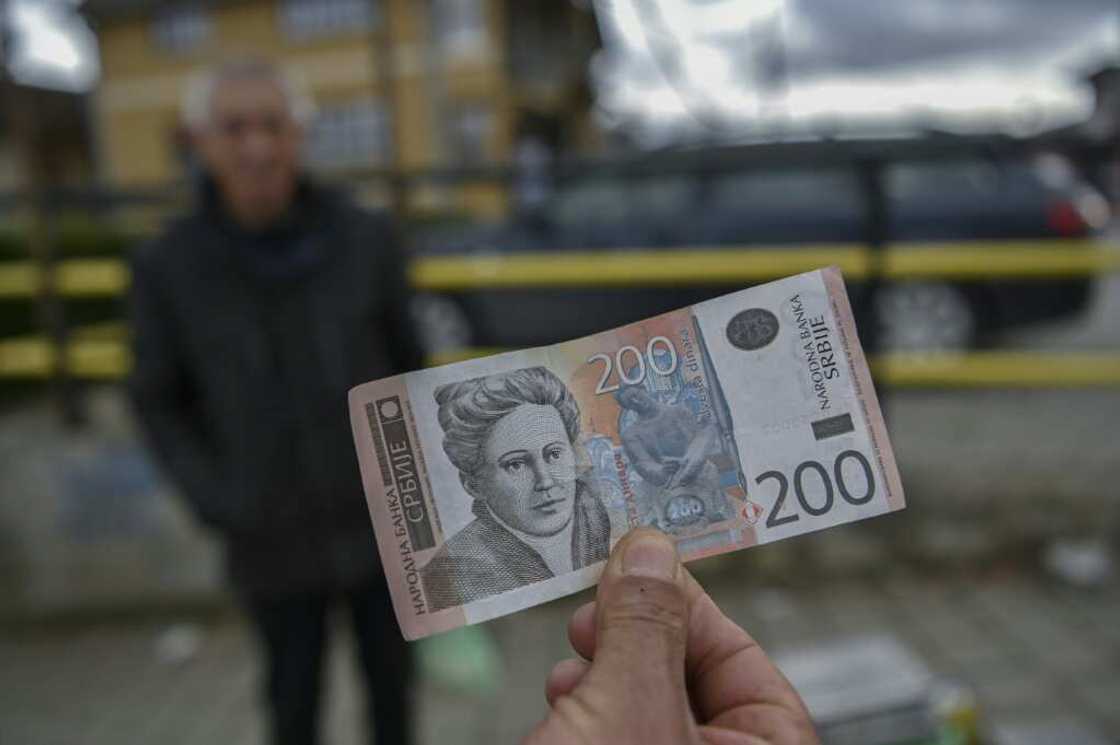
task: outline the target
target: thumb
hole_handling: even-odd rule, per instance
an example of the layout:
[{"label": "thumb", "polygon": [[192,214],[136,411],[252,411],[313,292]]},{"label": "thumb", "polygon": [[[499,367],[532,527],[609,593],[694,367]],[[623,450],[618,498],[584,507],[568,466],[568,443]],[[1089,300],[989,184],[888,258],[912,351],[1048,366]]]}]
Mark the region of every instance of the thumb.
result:
[{"label": "thumb", "polygon": [[662,533],[651,529],[639,529],[624,537],[613,551],[599,583],[597,598],[597,644],[593,662],[578,693],[591,698],[592,706],[626,728],[625,742],[654,743],[666,742],[683,743],[697,741],[695,722],[691,713],[685,679],[685,657],[688,634],[689,605],[686,574],[682,568],[674,543]]}]

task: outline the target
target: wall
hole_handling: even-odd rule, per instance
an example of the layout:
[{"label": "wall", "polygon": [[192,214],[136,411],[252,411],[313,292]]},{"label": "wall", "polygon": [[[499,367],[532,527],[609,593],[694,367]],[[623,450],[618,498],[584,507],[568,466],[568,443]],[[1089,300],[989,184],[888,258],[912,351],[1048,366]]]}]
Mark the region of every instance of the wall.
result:
[{"label": "wall", "polygon": [[[127,186],[156,185],[181,176],[174,145],[182,90],[191,72],[234,54],[260,54],[302,74],[317,101],[324,105],[377,95],[394,111],[393,134],[396,165],[406,169],[428,168],[448,162],[443,126],[449,111],[460,105],[482,105],[493,111],[493,126],[484,148],[485,160],[504,161],[511,151],[512,118],[503,47],[502,5],[496,0],[481,0],[488,40],[484,52],[464,59],[444,60],[432,51],[428,4],[411,0],[383,0],[380,19],[373,28],[301,41],[285,36],[274,2],[249,2],[211,9],[212,30],[208,40],[188,53],[177,54],[155,44],[151,18],[104,23],[99,33],[104,76],[97,107],[107,182]],[[505,190],[491,185],[475,185],[451,193],[446,190],[416,197],[416,206],[438,209],[468,209],[491,217],[501,213],[505,204]]]}]

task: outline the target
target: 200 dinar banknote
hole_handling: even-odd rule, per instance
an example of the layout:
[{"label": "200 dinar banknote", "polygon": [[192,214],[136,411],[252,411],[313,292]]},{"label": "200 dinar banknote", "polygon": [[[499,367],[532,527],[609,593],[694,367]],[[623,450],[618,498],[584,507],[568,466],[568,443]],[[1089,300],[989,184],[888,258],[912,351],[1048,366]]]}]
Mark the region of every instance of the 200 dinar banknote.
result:
[{"label": "200 dinar banknote", "polygon": [[762,285],[582,339],[419,371],[357,386],[349,393],[353,432],[376,539],[401,629],[409,640],[503,615],[593,586],[613,543],[634,526],[654,526],[675,538],[684,561],[745,548],[904,508],[903,490],[839,270],[830,268]]}]

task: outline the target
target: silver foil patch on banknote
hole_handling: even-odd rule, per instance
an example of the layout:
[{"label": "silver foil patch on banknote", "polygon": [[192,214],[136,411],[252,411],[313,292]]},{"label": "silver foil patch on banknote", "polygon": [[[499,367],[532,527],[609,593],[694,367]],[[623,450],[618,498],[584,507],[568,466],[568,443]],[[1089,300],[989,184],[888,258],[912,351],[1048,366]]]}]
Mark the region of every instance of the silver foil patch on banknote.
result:
[{"label": "silver foil patch on banknote", "polygon": [[614,542],[635,526],[653,526],[674,537],[685,560],[736,550],[903,508],[901,483],[838,269],[830,268],[766,284],[582,339],[429,369],[357,386],[350,395],[353,432],[376,539],[402,631],[412,639],[513,612],[593,585]]}]

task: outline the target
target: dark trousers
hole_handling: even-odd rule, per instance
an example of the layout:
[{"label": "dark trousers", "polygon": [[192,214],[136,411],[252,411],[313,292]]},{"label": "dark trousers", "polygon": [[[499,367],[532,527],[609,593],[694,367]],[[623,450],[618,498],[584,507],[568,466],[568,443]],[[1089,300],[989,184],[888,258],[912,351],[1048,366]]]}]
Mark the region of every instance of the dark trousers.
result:
[{"label": "dark trousers", "polygon": [[273,598],[249,598],[247,608],[261,641],[265,657],[265,691],[269,720],[269,742],[275,745],[312,745],[319,741],[319,719],[322,666],[328,633],[328,611],[334,600],[341,600],[349,612],[365,677],[371,740],[379,745],[411,745],[411,701],[412,663],[410,651],[398,628],[387,591],[381,581],[338,596],[325,593],[312,593]]}]

